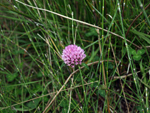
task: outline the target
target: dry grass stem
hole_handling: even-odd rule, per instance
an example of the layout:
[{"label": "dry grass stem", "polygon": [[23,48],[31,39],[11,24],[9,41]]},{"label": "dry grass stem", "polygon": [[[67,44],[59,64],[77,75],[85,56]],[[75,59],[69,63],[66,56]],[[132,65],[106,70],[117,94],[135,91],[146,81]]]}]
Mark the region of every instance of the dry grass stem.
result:
[{"label": "dry grass stem", "polygon": [[[19,1],[18,0],[14,0],[17,2],[29,7],[36,9],[45,11],[56,15],[62,17],[76,22],[79,23],[89,26],[90,26],[101,30],[103,29],[100,27],[95,25],[90,24],[86,22],[71,18],[60,14],[46,9],[35,7],[27,4]],[[117,34],[112,32],[105,29],[104,28],[103,31],[104,31],[116,36],[119,37],[124,40],[124,37],[121,36]],[[125,40],[130,43],[131,43],[135,46],[140,49],[140,48],[142,48],[137,45],[133,43],[127,39]]]}]

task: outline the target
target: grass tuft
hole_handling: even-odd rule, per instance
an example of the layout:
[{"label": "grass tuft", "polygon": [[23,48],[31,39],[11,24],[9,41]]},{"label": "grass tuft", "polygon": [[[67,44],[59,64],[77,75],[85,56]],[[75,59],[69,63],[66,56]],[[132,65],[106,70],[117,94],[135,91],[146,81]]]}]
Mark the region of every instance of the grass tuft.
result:
[{"label": "grass tuft", "polygon": [[[150,96],[149,92],[150,88],[150,56],[149,52],[150,36],[150,4],[148,0],[121,1],[103,0],[99,1],[85,0],[84,1],[78,0],[74,1],[66,0],[25,0],[16,0],[12,1],[8,0],[1,0],[0,3],[0,59],[0,113],[28,112],[31,113],[41,112],[45,113],[50,112],[59,113],[90,113],[88,112],[95,113],[99,112],[108,113],[131,113],[142,112],[146,113],[150,112]],[[61,57],[63,49],[70,44],[75,44],[84,49],[86,56],[81,65],[75,66],[75,68],[68,67],[63,61]]]}]

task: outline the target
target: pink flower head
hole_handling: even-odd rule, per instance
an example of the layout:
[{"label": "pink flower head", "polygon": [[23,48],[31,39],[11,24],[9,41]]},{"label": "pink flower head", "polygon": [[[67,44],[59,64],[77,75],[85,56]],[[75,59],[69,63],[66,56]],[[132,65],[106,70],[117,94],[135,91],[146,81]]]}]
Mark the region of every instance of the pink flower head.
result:
[{"label": "pink flower head", "polygon": [[69,66],[73,67],[72,68],[76,65],[81,64],[82,60],[87,56],[84,54],[84,50],[82,49],[81,48],[81,47],[76,46],[78,45],[72,45],[74,44],[66,46],[64,50],[63,51],[62,55],[62,59],[65,63],[66,64]]}]

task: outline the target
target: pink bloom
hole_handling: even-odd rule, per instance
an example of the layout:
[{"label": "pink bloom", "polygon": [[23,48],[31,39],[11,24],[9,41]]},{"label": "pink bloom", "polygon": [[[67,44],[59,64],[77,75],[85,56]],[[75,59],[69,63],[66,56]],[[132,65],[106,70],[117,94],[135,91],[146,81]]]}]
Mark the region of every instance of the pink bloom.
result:
[{"label": "pink bloom", "polygon": [[64,50],[63,51],[62,55],[62,59],[65,63],[66,64],[69,66],[73,67],[72,68],[76,65],[81,64],[82,60],[87,56],[84,54],[84,50],[82,49],[81,48],[81,47],[76,46],[78,45],[72,45],[74,44],[66,46]]}]

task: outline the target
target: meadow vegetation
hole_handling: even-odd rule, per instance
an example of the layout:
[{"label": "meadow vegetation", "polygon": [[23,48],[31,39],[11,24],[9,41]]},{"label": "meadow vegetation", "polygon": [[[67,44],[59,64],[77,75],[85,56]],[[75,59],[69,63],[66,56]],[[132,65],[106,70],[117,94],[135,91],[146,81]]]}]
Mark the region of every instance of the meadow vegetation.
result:
[{"label": "meadow vegetation", "polygon": [[[150,113],[150,41],[150,4],[149,0],[0,0],[0,112],[3,113],[48,113],[128,113]],[[66,65],[62,58],[62,52],[65,47],[72,44],[74,44],[81,47],[84,51],[86,56],[83,60],[81,65],[77,65],[73,68]]]}]

